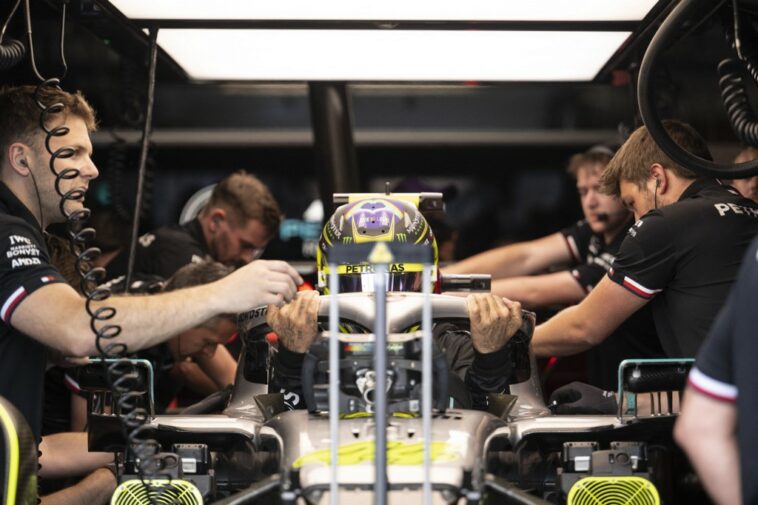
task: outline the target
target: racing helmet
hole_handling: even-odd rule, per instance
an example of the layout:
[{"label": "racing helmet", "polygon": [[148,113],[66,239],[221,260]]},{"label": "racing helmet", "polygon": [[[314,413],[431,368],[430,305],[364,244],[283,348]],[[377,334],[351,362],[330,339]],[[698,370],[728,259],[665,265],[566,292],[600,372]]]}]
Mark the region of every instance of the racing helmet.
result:
[{"label": "racing helmet", "polygon": [[[332,247],[336,244],[358,244],[370,242],[383,242],[427,245],[432,248],[433,258],[431,274],[432,284],[431,288],[433,292],[438,274],[438,249],[433,233],[427,221],[417,207],[409,201],[388,195],[366,198],[340,206],[326,223],[322,231],[317,252],[318,288],[323,294],[328,294],[329,254]],[[419,263],[393,263],[388,265],[386,288],[387,292],[419,292],[423,291],[422,278],[423,265]],[[375,276],[372,268],[366,260],[360,264],[338,264],[339,292],[373,292]]]}]

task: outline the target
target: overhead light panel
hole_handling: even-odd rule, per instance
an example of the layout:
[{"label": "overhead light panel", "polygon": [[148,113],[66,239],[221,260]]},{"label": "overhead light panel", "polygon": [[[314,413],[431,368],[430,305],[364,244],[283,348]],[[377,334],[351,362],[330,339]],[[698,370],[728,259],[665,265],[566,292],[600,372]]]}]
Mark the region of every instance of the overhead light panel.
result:
[{"label": "overhead light panel", "polygon": [[629,32],[521,31],[364,30],[176,29],[161,29],[158,35],[158,43],[192,78],[200,80],[319,81],[329,80],[348,81],[428,81],[451,82],[474,81],[490,82],[513,81],[588,81],[594,78],[602,67],[630,34]]},{"label": "overhead light panel", "polygon": [[620,1],[598,0],[529,0],[525,1],[503,0],[438,0],[434,2],[406,0],[387,0],[368,2],[349,0],[282,0],[272,1],[228,0],[217,1],[197,0],[111,0],[112,4],[130,19],[215,20],[331,20],[338,21],[351,20],[398,21],[640,21],[658,1],[656,0],[628,0]]}]

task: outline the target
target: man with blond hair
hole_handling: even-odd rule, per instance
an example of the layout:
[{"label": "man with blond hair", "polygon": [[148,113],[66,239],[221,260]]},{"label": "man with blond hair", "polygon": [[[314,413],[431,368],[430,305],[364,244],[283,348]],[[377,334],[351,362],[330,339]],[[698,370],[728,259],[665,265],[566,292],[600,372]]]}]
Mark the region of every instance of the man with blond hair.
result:
[{"label": "man with blond hair", "polygon": [[[535,354],[542,356],[573,354],[594,346],[601,342],[619,325],[647,303],[651,303],[657,332],[664,350],[669,357],[694,357],[736,278],[742,256],[758,230],[758,206],[729,187],[720,185],[716,180],[699,177],[687,168],[679,166],[661,151],[644,126],[632,134],[609,163],[602,178],[605,193],[619,196],[638,220],[629,231],[608,274],[580,304],[566,309],[536,328],[533,343]],[[678,121],[665,121],[664,126],[674,141],[691,153],[710,160],[710,154],[704,141],[694,129]]]},{"label": "man with blond hair", "polygon": [[[29,424],[36,439],[40,438],[43,385],[47,347],[67,356],[86,356],[98,353],[84,298],[73,289],[51,263],[43,235],[48,225],[65,222],[65,215],[81,210],[88,184],[99,175],[93,162],[90,135],[96,124],[94,112],[82,96],[48,86],[38,93],[33,85],[0,89],[0,250],[0,394],[13,404]],[[93,301],[90,308],[113,307],[113,317],[107,323],[119,325],[123,331],[113,336],[109,343],[128,347],[132,351],[156,345],[219,314],[244,312],[269,303],[281,304],[294,298],[297,284],[303,283],[300,277],[286,262],[257,261],[211,284],[150,296],[113,297],[105,301]],[[112,455],[87,452],[86,433],[62,433],[43,438],[40,444],[40,475],[54,477],[84,475],[112,460]],[[76,486],[42,498],[42,504],[92,504],[108,502],[116,481],[108,469],[97,469]],[[41,113],[36,101],[46,104],[60,104],[58,112],[44,116],[47,129],[66,125],[66,134],[47,138],[39,125]],[[52,163],[56,171],[75,169],[57,183],[51,167],[51,151],[71,154]],[[57,190],[75,196],[62,202]]]}]

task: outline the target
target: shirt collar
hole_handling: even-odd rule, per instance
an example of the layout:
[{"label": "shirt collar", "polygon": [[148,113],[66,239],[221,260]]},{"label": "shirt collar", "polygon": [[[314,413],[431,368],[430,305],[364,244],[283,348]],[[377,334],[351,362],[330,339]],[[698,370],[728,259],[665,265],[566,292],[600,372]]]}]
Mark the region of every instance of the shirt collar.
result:
[{"label": "shirt collar", "polygon": [[683,200],[691,198],[699,193],[703,190],[709,188],[717,187],[722,185],[716,180],[708,178],[698,178],[691,183],[684,191],[680,197],[678,201],[683,201]]},{"label": "shirt collar", "polygon": [[193,237],[200,246],[204,253],[205,254],[210,254],[210,251],[206,242],[205,238],[199,218],[197,217],[184,225],[185,230]]},{"label": "shirt collar", "polygon": [[6,183],[0,181],[0,205],[8,211],[8,213],[17,217],[21,218],[31,225],[35,229],[40,229],[39,223],[32,213],[29,210],[5,184]]}]

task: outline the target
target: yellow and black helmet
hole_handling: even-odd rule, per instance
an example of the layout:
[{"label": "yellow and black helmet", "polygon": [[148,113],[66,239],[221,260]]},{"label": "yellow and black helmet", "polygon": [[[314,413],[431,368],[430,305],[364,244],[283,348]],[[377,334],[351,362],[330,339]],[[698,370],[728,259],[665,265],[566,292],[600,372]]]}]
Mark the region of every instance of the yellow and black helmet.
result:
[{"label": "yellow and black helmet", "polygon": [[[323,228],[317,253],[318,279],[319,291],[328,294],[329,252],[336,243],[345,245],[372,242],[406,243],[411,244],[428,245],[433,249],[432,282],[436,283],[437,277],[438,251],[433,233],[427,221],[415,205],[403,199],[379,196],[359,200],[338,207]],[[360,264],[338,264],[339,284],[339,292],[373,292],[374,271],[366,261]],[[422,264],[406,263],[388,264],[387,291],[422,292]]]}]

